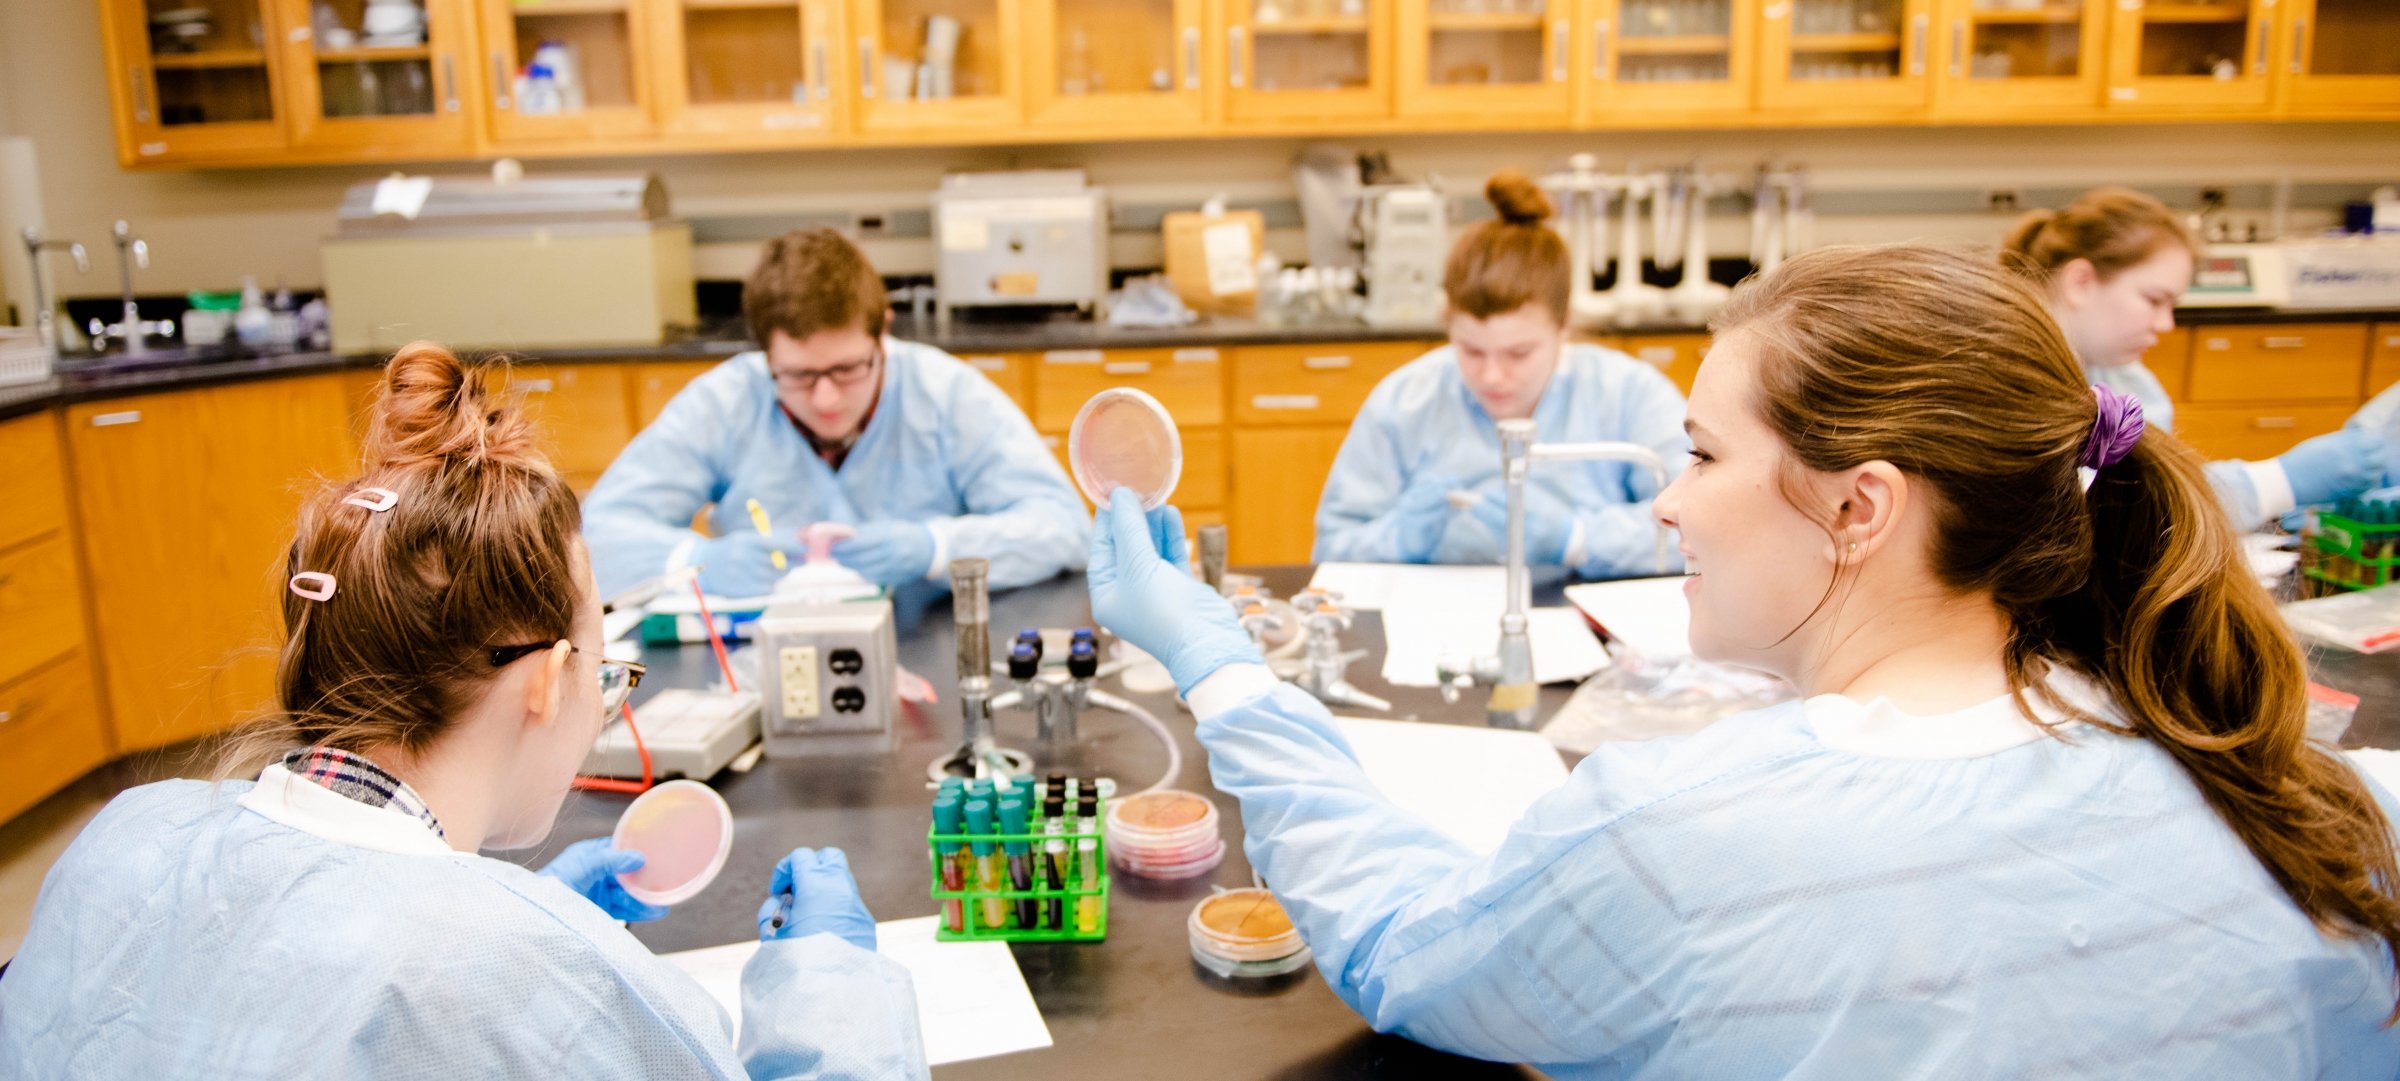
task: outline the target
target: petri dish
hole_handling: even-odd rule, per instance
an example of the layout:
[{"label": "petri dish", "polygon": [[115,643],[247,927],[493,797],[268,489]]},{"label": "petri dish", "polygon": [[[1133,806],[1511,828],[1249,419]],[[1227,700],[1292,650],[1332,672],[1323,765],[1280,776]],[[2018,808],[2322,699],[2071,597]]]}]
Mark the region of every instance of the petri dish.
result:
[{"label": "petri dish", "polygon": [[619,819],[612,836],[613,846],[643,853],[645,866],[618,878],[629,895],[651,904],[672,905],[697,895],[718,875],[727,860],[732,840],[732,815],[724,799],[706,784],[682,778],[656,785],[633,801]]},{"label": "petri dish", "polygon": [[1214,817],[1215,806],[1204,798],[1188,791],[1167,789],[1133,795],[1112,805],[1109,817],[1122,827],[1157,833],[1174,833]]},{"label": "petri dish", "polygon": [[1145,509],[1155,509],[1169,500],[1180,478],[1183,456],[1178,428],[1166,408],[1148,393],[1132,388],[1112,388],[1096,394],[1083,405],[1072,422],[1068,438],[1068,455],[1071,472],[1086,498],[1098,506],[1106,506],[1114,490],[1125,486],[1140,495]]}]

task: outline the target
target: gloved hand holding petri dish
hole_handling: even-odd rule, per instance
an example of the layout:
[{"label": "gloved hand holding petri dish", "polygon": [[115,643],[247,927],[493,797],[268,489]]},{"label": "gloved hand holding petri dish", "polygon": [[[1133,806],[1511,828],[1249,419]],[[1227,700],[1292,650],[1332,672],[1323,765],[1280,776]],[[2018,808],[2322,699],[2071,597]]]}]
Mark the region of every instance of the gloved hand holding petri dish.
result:
[{"label": "gloved hand holding petri dish", "polygon": [[1068,460],[1077,485],[1092,503],[1105,508],[1117,487],[1127,487],[1141,497],[1144,510],[1153,510],[1167,503],[1179,481],[1183,458],[1179,432],[1169,411],[1151,395],[1133,388],[1112,388],[1096,394],[1081,407],[1072,424],[1068,438]]}]

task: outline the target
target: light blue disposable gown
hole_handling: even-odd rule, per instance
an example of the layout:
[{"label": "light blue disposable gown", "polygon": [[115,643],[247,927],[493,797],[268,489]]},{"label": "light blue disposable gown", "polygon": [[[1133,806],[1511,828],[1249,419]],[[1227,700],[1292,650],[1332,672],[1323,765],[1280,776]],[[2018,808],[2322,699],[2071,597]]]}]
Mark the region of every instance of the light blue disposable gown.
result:
[{"label": "light blue disposable gown", "polygon": [[585,536],[604,597],[660,575],[696,535],[688,524],[705,505],[713,535],[755,528],[745,506],[756,498],[781,532],[816,522],[916,521],[928,523],[937,541],[930,579],[946,580],[949,559],[987,557],[991,586],[1008,589],[1082,567],[1089,534],[1089,513],[1021,410],[987,379],[947,353],[926,345],[886,339],[889,362],[875,412],[838,471],[826,465],[778,403],[762,351],[738,354],[690,383],[618,456],[584,503]]},{"label": "light blue disposable gown", "polygon": [[[51,1079],[417,1078],[440,1081],[486,1078],[925,1078],[911,981],[898,964],[828,934],[765,943],[743,973],[743,1022],[738,1053],[724,1011],[706,991],[565,885],[505,861],[402,844],[380,850],[304,832],[237,803],[252,782],[170,781],[135,789],[110,802],[47,875],[26,941],[0,984],[0,1076]],[[357,814],[387,817],[431,840],[421,824],[356,803]]]},{"label": "light blue disposable gown", "polygon": [[[1412,479],[1427,475],[1458,489],[1473,490],[1499,482],[1500,460],[1497,428],[1459,375],[1454,347],[1445,345],[1404,366],[1377,385],[1356,417],[1327,478],[1317,513],[1314,557],[1317,561],[1408,562],[1395,533],[1393,509]],[[1614,350],[1577,342],[1562,349],[1557,367],[1534,411],[1541,441],[1628,441],[1655,449],[1672,477],[1688,465],[1689,444],[1682,428],[1687,404],[1672,383],[1655,368]],[[1546,461],[1532,468],[1528,481],[1578,511],[1583,557],[1570,568],[1587,579],[1655,574],[1657,537],[1648,502],[1657,490],[1647,471],[1621,462]],[[1453,515],[1430,560],[1439,563],[1494,563],[1503,557],[1503,541],[1469,513]],[[1670,545],[1668,570],[1679,570],[1682,562]]]},{"label": "light blue disposable gown", "polygon": [[[2261,462],[2223,460],[2206,463],[2205,473],[2226,512],[2238,530],[2258,529],[2269,517],[2286,511],[2294,483],[2289,476],[2275,478],[2266,486],[2280,489],[2270,504],[2262,493],[2257,471],[2289,469],[2288,464],[2278,459]],[[2090,381],[2134,398],[2142,405],[2146,423],[2172,432],[2175,408],[2159,378],[2139,361],[2127,365],[2085,368]],[[2373,435],[2386,449],[2386,455],[2400,452],[2392,443],[2394,413],[2400,405],[2389,390],[2356,413],[2344,427]],[[2383,484],[2393,483],[2388,462]]]},{"label": "light blue disposable gown", "polygon": [[1738,715],[1687,738],[1604,745],[1528,812],[1494,855],[1478,856],[1381,796],[1318,701],[1249,665],[1220,669],[1191,693],[1214,784],[1240,799],[1248,855],[1291,914],[1326,981],[1375,1028],[1469,1056],[1534,1063],[1558,1078],[2024,1079],[2029,1078],[2392,1079],[2400,1069],[2400,1032],[2381,1025],[2394,1003],[2393,966],[2380,945],[2322,936],[2205,803],[2185,773],[2152,743],[2080,725],[2050,739],[1995,703],[1943,717],[1913,717],[1832,695]]}]

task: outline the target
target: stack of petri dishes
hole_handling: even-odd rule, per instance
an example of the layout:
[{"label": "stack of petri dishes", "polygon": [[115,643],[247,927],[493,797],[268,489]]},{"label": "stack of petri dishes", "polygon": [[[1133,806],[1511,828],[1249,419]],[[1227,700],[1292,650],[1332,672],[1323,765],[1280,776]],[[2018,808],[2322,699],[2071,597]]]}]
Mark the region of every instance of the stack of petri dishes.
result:
[{"label": "stack of petri dishes", "polygon": [[1193,959],[1210,972],[1231,979],[1279,977],[1301,969],[1312,963],[1312,953],[1298,935],[1287,913],[1269,891],[1253,887],[1223,891],[1199,903],[1187,921]]},{"label": "stack of petri dishes", "polygon": [[1137,794],[1111,803],[1106,814],[1105,841],[1111,865],[1128,873],[1152,879],[1180,879],[1210,872],[1222,862],[1225,844],[1219,833],[1219,817],[1215,806],[1204,797],[1185,791],[1168,789]]}]

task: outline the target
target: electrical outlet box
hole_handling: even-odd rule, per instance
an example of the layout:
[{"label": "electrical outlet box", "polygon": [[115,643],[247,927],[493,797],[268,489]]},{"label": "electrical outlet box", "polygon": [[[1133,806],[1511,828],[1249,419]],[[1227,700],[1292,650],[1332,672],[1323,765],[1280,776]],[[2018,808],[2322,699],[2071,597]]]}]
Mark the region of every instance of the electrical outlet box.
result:
[{"label": "electrical outlet box", "polygon": [[764,702],[771,704],[763,720],[764,745],[770,757],[815,754],[888,754],[894,742],[892,719],[896,707],[897,653],[892,607],[886,598],[867,601],[775,604],[765,610],[750,630],[758,658],[756,679]]},{"label": "electrical outlet box", "polygon": [[790,720],[807,720],[819,715],[817,668],[818,664],[817,649],[812,646],[786,646],[778,651],[777,662],[779,667],[782,710],[781,717]]}]

